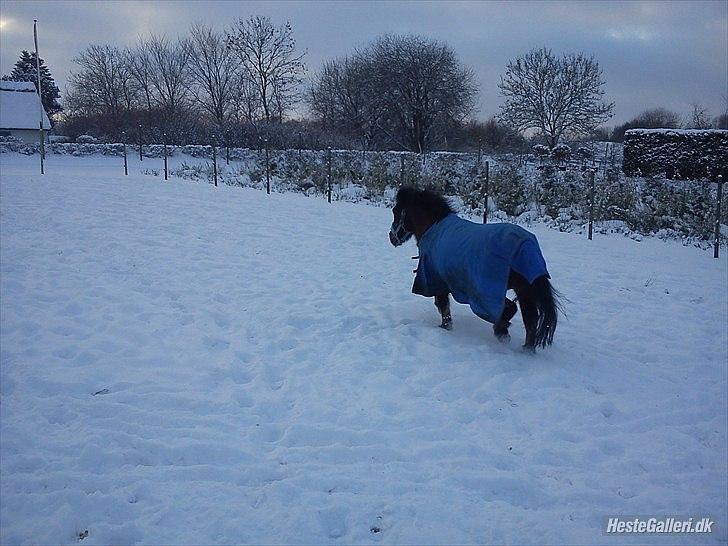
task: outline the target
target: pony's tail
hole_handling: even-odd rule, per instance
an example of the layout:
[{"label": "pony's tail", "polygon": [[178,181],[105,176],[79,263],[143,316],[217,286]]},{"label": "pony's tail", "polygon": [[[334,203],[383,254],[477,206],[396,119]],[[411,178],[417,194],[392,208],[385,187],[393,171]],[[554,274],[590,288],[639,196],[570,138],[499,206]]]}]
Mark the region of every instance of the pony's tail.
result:
[{"label": "pony's tail", "polygon": [[538,311],[538,320],[535,339],[535,345],[544,348],[548,345],[552,344],[558,320],[558,314],[562,309],[562,305],[560,301],[561,295],[551,284],[548,276],[544,275],[535,280],[533,285]]}]

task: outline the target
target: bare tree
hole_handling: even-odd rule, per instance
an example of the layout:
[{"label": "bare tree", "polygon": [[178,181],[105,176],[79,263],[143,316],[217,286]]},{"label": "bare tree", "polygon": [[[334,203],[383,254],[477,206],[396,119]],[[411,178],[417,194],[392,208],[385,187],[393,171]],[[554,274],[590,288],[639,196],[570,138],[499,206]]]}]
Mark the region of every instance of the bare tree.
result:
[{"label": "bare tree", "polygon": [[154,87],[152,81],[153,77],[152,75],[153,71],[151,53],[151,49],[148,40],[139,37],[136,47],[126,51],[128,67],[138,93],[143,101],[143,107],[150,111],[155,106],[156,102]]},{"label": "bare tree", "polygon": [[602,72],[596,60],[581,54],[570,54],[557,58],[548,48],[534,49],[522,57],[508,63],[505,74],[501,76],[499,87],[505,102],[501,107],[500,117],[503,122],[519,130],[536,129],[543,134],[551,146],[555,146],[563,135],[587,135],[611,117],[614,104],[603,102],[603,85]]},{"label": "bare tree", "polygon": [[372,113],[376,103],[373,97],[364,67],[367,63],[361,54],[356,53],[351,57],[346,57],[325,62],[315,77],[307,94],[307,101],[314,116],[328,128],[358,137],[370,138],[374,137],[373,124],[369,122],[376,116]]},{"label": "bare tree", "polygon": [[151,62],[150,80],[155,93],[158,105],[170,117],[182,109],[186,102],[190,91],[187,75],[189,52],[180,42],[171,42],[164,36],[152,35],[148,42],[149,53]]},{"label": "bare tree", "polygon": [[255,124],[261,117],[261,108],[255,84],[247,76],[247,74],[237,73],[233,88],[233,93],[231,99],[231,115],[232,119],[239,123]]},{"label": "bare tree", "polygon": [[107,115],[118,118],[124,110],[129,108],[133,99],[130,84],[131,78],[124,53],[117,48],[107,45],[91,45],[73,60],[79,67],[79,72],[71,72],[67,93],[67,100],[70,113],[84,115]]},{"label": "bare tree", "polygon": [[183,44],[187,52],[189,63],[189,71],[192,81],[191,92],[196,102],[218,127],[222,127],[229,116],[236,84],[238,79],[230,50],[227,46],[224,34],[219,33],[208,27],[200,25],[192,25],[190,32],[190,37]]},{"label": "bare tree", "polygon": [[677,128],[681,127],[681,118],[679,114],[662,107],[645,110],[633,119],[615,127],[612,133],[612,140],[619,142],[623,141],[625,131],[634,128]]},{"label": "bare tree", "polygon": [[390,36],[382,37],[365,49],[356,52],[351,56],[326,63],[316,76],[308,94],[308,101],[312,112],[328,126],[360,138],[377,138],[381,146],[392,146],[419,152],[425,151],[444,140],[445,134],[472,112],[477,91],[472,71],[462,66],[453,51],[445,44],[420,36]]},{"label": "bare tree", "polygon": [[689,128],[696,129],[710,129],[713,125],[710,114],[707,108],[694,101],[691,105],[691,117],[688,129]]},{"label": "bare tree", "polygon": [[258,101],[263,111],[265,121],[270,123],[276,116],[280,122],[285,113],[298,99],[297,93],[301,80],[300,75],[304,68],[303,59],[305,52],[300,54],[296,52],[292,28],[289,22],[280,27],[275,27],[268,17],[252,16],[248,19],[239,19],[227,36],[228,47],[236,54],[242,68],[255,86]]},{"label": "bare tree", "polygon": [[377,40],[371,49],[376,91],[387,115],[382,128],[392,136],[397,136],[405,148],[421,153],[429,148],[430,144],[444,136],[436,133],[451,124],[459,123],[472,112],[477,91],[472,71],[460,64],[453,50],[445,44],[425,37],[410,35],[406,36],[388,35]]}]

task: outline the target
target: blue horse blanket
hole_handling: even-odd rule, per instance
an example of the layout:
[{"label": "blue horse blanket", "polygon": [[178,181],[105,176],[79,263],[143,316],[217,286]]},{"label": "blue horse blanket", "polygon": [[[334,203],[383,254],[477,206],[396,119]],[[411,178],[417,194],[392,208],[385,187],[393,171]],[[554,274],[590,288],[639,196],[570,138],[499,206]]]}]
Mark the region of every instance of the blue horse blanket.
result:
[{"label": "blue horse blanket", "polygon": [[418,243],[420,257],[412,292],[429,297],[450,292],[457,302],[469,305],[475,314],[490,322],[496,322],[503,313],[510,269],[515,270],[531,283],[540,276],[548,274],[545,262],[535,236],[519,226],[507,223],[477,224],[463,219],[452,213],[433,225],[423,234]]}]

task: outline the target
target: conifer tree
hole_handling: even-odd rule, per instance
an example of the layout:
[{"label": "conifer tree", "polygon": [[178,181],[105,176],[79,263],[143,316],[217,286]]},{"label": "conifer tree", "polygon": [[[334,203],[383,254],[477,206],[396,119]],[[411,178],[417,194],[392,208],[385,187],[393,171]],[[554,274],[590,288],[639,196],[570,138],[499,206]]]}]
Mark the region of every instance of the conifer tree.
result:
[{"label": "conifer tree", "polygon": [[[57,102],[60,95],[60,91],[43,59],[40,57],[41,94],[42,102],[49,117],[61,111],[63,107]],[[33,82],[38,89],[37,78],[36,57],[35,52],[30,53],[26,50],[23,50],[10,75],[3,76],[2,79],[8,81],[26,81]]]}]

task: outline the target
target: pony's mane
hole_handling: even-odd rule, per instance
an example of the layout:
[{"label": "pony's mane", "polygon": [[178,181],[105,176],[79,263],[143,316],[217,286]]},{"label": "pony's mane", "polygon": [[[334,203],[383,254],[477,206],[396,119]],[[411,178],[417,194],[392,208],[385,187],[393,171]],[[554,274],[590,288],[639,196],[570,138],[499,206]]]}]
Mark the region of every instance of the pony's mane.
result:
[{"label": "pony's mane", "polygon": [[415,206],[432,212],[435,216],[435,220],[439,221],[455,211],[449,201],[441,194],[432,190],[420,190],[410,186],[406,186],[399,189],[396,197],[397,203],[403,207]]}]

